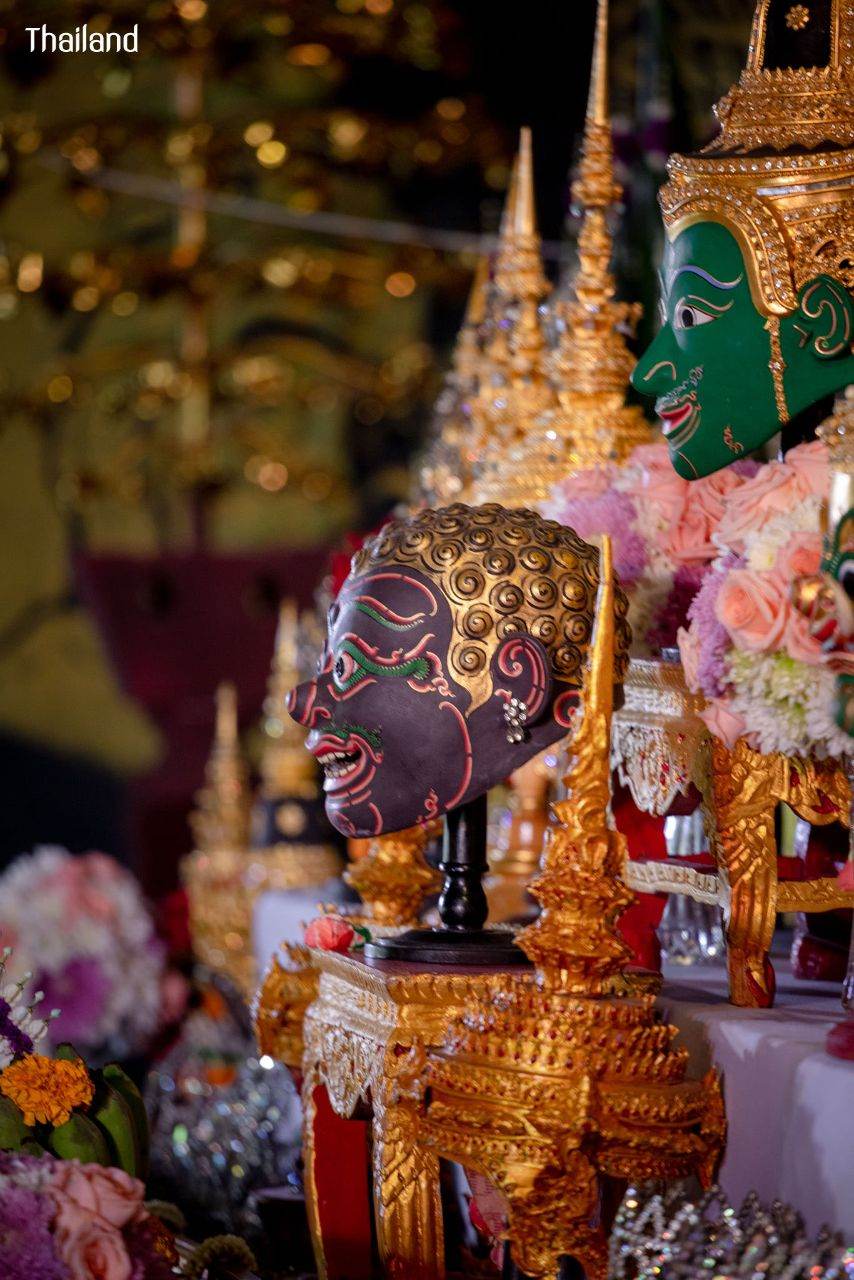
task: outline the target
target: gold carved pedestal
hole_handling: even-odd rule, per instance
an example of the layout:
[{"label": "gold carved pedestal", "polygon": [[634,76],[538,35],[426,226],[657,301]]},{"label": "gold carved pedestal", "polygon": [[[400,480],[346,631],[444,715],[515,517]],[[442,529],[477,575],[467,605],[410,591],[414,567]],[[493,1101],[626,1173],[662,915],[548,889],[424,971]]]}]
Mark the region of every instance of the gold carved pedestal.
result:
[{"label": "gold carved pedestal", "polygon": [[605,1280],[607,1270],[606,1181],[682,1177],[696,1172],[708,1186],[721,1154],[724,1134],[723,1100],[715,1071],[700,1081],[686,1079],[687,1051],[673,1046],[676,1029],[656,1020],[653,995],[637,990],[624,972],[628,951],[614,925],[632,897],[619,878],[626,848],[610,817],[610,748],[614,668],[614,591],[609,538],[603,538],[596,622],[583,698],[583,721],[573,740],[566,799],[555,806],[557,823],[546,846],[541,873],[530,889],[542,908],[540,916],[517,937],[535,968],[534,982],[509,982],[453,1021],[441,1046],[428,1052],[426,1111],[420,1140],[437,1153],[484,1174],[505,1198],[513,1261],[524,1273],[539,1280],[554,1277],[565,1254],[579,1260],[589,1280]]},{"label": "gold carved pedestal", "polygon": [[[305,1179],[307,1204],[320,1280],[327,1274],[315,1176],[315,1102],[317,1086],[324,1086],[333,1111],[341,1118],[351,1118],[364,1104],[370,1108],[374,1222],[383,1275],[396,1280],[443,1280],[444,1250],[437,1155],[419,1143],[425,1048],[440,1044],[452,1020],[508,982],[506,973],[441,969],[418,971],[414,966],[376,963],[313,949],[310,960],[319,980],[317,994],[304,1016],[303,1088]],[[530,979],[514,974],[514,983],[524,984]]]},{"label": "gold carved pedestal", "polygon": [[777,912],[816,912],[854,906],[854,894],[842,889],[835,878],[780,880],[774,815],[781,802],[811,824],[849,823],[850,790],[842,763],[759,754],[740,739],[732,750],[709,735],[698,715],[703,699],[687,692],[680,665],[651,660],[632,661],[625,688],[625,706],[616,714],[611,757],[620,780],[627,784],[639,809],[663,816],[675,799],[694,783],[702,795],[714,871],[702,870],[678,860],[626,862],[625,882],[637,892],[683,893],[698,901],[720,905],[724,912],[731,1002],[742,1007],[770,1007],[774,997],[774,974],[768,955]]}]

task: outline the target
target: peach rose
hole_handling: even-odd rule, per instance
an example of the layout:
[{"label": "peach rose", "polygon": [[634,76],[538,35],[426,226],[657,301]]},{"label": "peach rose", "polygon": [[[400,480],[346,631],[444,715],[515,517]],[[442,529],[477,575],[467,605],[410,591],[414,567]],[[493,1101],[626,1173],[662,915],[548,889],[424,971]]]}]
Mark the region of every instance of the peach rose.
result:
[{"label": "peach rose", "polygon": [[777,574],[761,573],[739,568],[727,574],[715,600],[716,616],[737,646],[754,651],[768,651],[780,647],[790,606],[785,585]]},{"label": "peach rose", "polygon": [[819,439],[796,446],[787,453],[785,459],[786,465],[793,469],[797,476],[805,497],[812,496],[826,497],[829,489],[830,481],[829,456],[826,444]]},{"label": "peach rose", "polygon": [[144,1184],[120,1169],[93,1164],[82,1164],[74,1159],[57,1163],[51,1188],[61,1199],[58,1203],[60,1214],[66,1211],[73,1212],[68,1206],[75,1206],[77,1210],[99,1217],[111,1226],[120,1229],[143,1214]]},{"label": "peach rose", "polygon": [[708,519],[706,515],[689,500],[675,523],[671,525],[661,539],[662,550],[668,553],[676,562],[684,564],[703,564],[714,558],[718,549],[710,542],[710,536],[715,526]]},{"label": "peach rose", "polygon": [[775,566],[776,570],[790,583],[800,577],[815,575],[819,572],[822,552],[822,535],[817,532],[803,532],[794,534],[784,546],[778,551]]},{"label": "peach rose", "polygon": [[757,532],[778,515],[791,512],[801,501],[811,496],[827,494],[829,482],[826,447],[818,441],[792,449],[784,461],[773,461],[764,465],[753,478],[746,481],[726,496],[724,513],[719,523],[717,541],[722,545],[739,552],[744,550],[750,534]]},{"label": "peach rose", "polygon": [[55,1237],[59,1258],[66,1264],[71,1280],[130,1280],[132,1264],[120,1232],[102,1219],[78,1208],[78,1217],[71,1224],[71,1217],[58,1226]]},{"label": "peach rose", "polygon": [[695,693],[699,692],[699,679],[698,675],[700,654],[700,646],[699,639],[694,630],[681,627],[677,633],[677,640],[686,684],[690,692]]},{"label": "peach rose", "polygon": [[744,733],[747,727],[745,720],[738,712],[734,712],[731,708],[730,700],[726,698],[720,698],[711,700],[703,710],[699,712],[700,717],[713,735],[723,742],[728,749],[732,749],[737,741]]},{"label": "peach rose", "polygon": [[323,915],[310,922],[304,933],[304,941],[307,946],[338,952],[344,954],[348,952],[355,936],[355,931],[347,921],[336,915]]},{"label": "peach rose", "polygon": [[690,487],[688,482],[680,477],[673,468],[666,443],[639,446],[632,452],[630,463],[640,466],[641,474],[639,480],[627,486],[625,491],[638,501],[651,503],[663,520],[670,523],[678,519],[682,513]]}]

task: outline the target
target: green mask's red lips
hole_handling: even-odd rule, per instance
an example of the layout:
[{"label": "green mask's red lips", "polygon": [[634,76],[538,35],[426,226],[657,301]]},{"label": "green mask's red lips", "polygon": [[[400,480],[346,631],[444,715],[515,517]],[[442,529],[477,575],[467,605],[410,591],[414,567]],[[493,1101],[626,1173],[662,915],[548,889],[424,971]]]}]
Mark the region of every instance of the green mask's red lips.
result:
[{"label": "green mask's red lips", "polygon": [[696,407],[693,401],[685,400],[674,406],[668,406],[659,401],[656,406],[656,411],[662,423],[663,434],[667,437],[674,433],[689,420]]}]

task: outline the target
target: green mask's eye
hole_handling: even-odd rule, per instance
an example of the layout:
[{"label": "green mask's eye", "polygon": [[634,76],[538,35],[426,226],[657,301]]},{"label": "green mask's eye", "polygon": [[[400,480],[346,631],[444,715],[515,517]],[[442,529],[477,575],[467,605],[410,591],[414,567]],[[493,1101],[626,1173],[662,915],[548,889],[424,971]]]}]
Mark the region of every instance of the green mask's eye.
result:
[{"label": "green mask's eye", "polygon": [[682,298],[675,306],[673,326],[675,330],[683,330],[707,324],[717,318],[715,314],[698,305],[695,301],[689,301]]},{"label": "green mask's eye", "polygon": [[837,578],[843,588],[850,599],[854,599],[854,556],[844,553],[837,571]]}]

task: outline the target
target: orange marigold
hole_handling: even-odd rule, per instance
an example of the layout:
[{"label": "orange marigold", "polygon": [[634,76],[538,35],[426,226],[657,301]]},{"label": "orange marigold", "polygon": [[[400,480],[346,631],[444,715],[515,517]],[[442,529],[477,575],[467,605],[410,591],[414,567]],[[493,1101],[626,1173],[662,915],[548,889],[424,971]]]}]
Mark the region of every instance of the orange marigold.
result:
[{"label": "orange marigold", "polygon": [[41,1123],[59,1126],[67,1122],[74,1107],[91,1104],[94,1094],[94,1087],[83,1062],[54,1059],[32,1053],[13,1063],[0,1072],[0,1092],[10,1099],[21,1110],[26,1126]]}]

